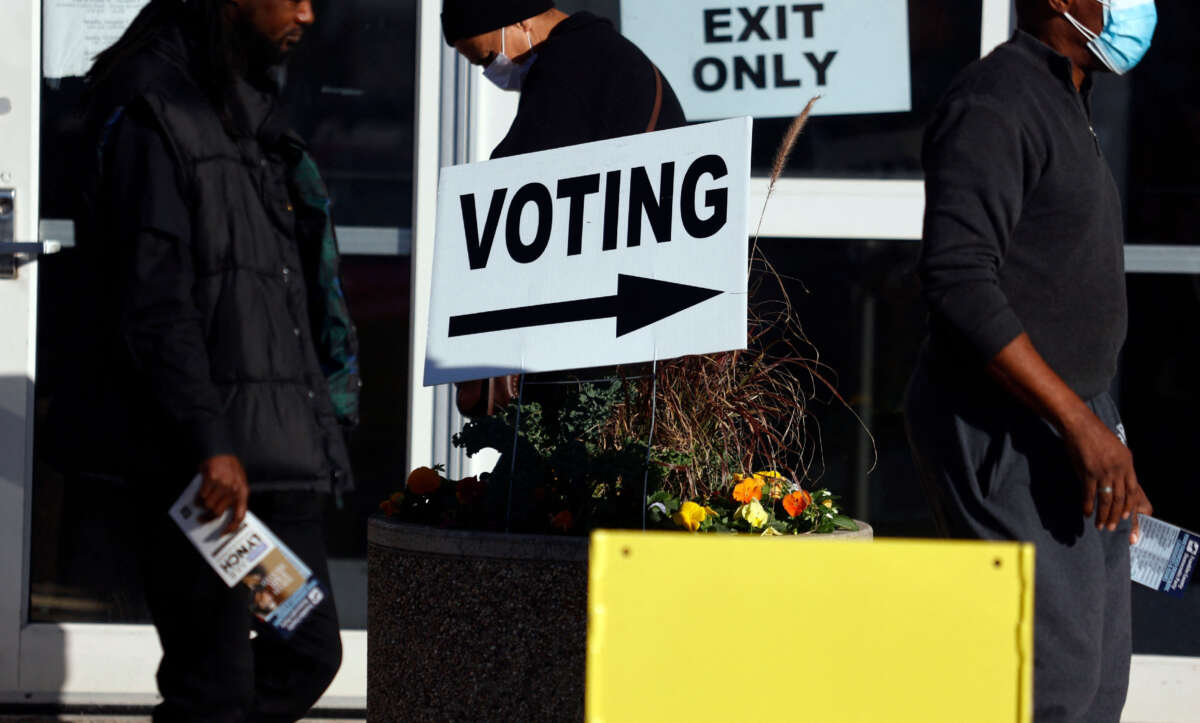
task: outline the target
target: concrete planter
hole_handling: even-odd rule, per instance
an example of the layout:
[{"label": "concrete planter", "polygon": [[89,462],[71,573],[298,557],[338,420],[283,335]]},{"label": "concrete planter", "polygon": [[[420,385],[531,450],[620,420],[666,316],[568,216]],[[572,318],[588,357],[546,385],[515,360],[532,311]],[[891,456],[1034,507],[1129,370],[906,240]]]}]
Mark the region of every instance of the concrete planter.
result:
[{"label": "concrete planter", "polygon": [[[370,520],[368,534],[368,718],[372,721],[583,721],[586,654],[588,547],[587,538],[456,531],[402,523],[377,515]],[[860,521],[860,531],[833,533],[836,539],[871,540],[874,532]],[[817,536],[795,536],[781,539],[802,540]]]}]

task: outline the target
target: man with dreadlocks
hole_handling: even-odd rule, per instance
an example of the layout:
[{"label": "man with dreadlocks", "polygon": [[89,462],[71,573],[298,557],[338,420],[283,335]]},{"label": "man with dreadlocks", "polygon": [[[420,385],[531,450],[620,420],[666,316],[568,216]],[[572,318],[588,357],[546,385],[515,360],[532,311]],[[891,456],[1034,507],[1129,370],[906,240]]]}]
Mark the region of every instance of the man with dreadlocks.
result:
[{"label": "man with dreadlocks", "polygon": [[112,287],[114,385],[130,418],[124,475],[132,482],[146,528],[140,541],[146,598],[164,650],[157,677],[162,699],[155,720],[296,720],[322,695],[341,664],[340,630],[332,597],[326,597],[288,639],[261,625],[253,639],[247,589],[226,587],[172,524],[165,509],[197,472],[203,479],[198,501],[214,516],[233,510],[231,527],[236,527],[249,507],[311,567],[328,591],[329,575],[323,539],[323,512],[328,496],[350,489],[351,475],[343,427],[357,420],[356,340],[338,278],[338,255],[327,195],[304,143],[289,130],[276,101],[275,71],[314,20],[311,0],[152,0],[118,42],[100,54],[89,74],[88,125],[96,166],[85,186],[80,247],[91,251]]}]

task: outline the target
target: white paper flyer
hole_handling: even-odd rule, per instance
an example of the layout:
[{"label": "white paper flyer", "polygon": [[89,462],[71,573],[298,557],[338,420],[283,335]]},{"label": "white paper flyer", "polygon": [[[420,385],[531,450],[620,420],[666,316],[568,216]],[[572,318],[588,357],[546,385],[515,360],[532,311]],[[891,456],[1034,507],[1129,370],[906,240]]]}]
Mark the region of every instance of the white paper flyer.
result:
[{"label": "white paper flyer", "polygon": [[86,75],[96,55],[120,38],[148,0],[43,0],[43,75],[49,79]]},{"label": "white paper flyer", "polygon": [[205,509],[196,502],[202,479],[197,474],[170,510],[170,515],[206,561],[228,586],[245,585],[251,590],[251,612],[286,638],[325,597],[325,592],[311,570],[251,512],[247,512],[241,526],[234,532],[222,534],[233,513],[228,511],[217,519],[203,521]]},{"label": "white paper flyer", "polygon": [[1131,580],[1157,590],[1181,597],[1193,574],[1197,557],[1200,553],[1200,536],[1176,526],[1145,515],[1140,515],[1140,536],[1137,543],[1130,548],[1131,562]]}]

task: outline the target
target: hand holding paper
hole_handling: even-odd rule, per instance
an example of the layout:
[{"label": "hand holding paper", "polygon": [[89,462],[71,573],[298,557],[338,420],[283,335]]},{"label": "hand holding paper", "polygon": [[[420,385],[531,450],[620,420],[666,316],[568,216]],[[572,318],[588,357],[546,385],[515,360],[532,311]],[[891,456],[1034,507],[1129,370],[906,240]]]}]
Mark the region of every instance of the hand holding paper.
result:
[{"label": "hand holding paper", "polygon": [[233,533],[241,524],[247,511],[249,490],[245,471],[237,457],[233,455],[218,455],[201,462],[200,473],[202,481],[196,500],[208,510],[207,520],[223,516],[227,510],[232,509],[234,514],[228,525],[223,529],[223,533]]},{"label": "hand holding paper", "polygon": [[[216,515],[205,509],[209,504],[203,492],[205,480],[198,474],[168,512],[200,554],[229,587],[244,583],[252,592],[250,611],[285,637],[289,636],[315,606],[325,598],[325,592],[311,570],[251,512],[246,511],[244,495],[239,506],[226,504],[222,512]],[[239,470],[236,458],[231,458]]]},{"label": "hand holding paper", "polygon": [[1142,514],[1141,519],[1141,534],[1136,544],[1131,547],[1131,579],[1143,585],[1181,598],[1194,572],[1195,563],[1200,551],[1200,536],[1173,525]]}]

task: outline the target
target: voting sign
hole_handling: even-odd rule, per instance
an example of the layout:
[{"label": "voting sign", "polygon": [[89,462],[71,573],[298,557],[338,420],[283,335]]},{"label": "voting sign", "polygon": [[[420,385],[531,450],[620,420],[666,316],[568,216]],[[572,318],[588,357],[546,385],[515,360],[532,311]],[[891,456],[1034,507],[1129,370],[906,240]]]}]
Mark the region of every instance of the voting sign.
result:
[{"label": "voting sign", "polygon": [[813,114],[831,115],[903,112],[911,110],[911,92],[907,0],[826,0],[822,2],[745,4],[723,3],[719,0],[646,0],[621,3],[622,32],[656,63],[672,85],[689,120],[706,120],[746,114],[761,118],[794,116],[813,95],[822,97]]},{"label": "voting sign", "polygon": [[424,384],[432,385],[519,372],[541,372],[655,360],[745,348],[751,119],[740,118],[443,169],[440,180]]}]

